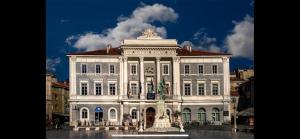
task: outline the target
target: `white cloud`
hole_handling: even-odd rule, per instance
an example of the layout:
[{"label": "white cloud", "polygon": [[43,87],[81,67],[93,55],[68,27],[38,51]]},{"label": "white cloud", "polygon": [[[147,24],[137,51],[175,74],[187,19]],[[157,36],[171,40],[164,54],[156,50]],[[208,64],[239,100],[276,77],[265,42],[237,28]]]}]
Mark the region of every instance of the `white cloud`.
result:
[{"label": "white cloud", "polygon": [[112,44],[113,47],[118,46],[123,39],[131,39],[135,38],[140,35],[142,31],[146,28],[151,28],[155,29],[158,34],[159,35],[164,38],[168,35],[165,27],[157,27],[150,24],[155,21],[162,22],[160,23],[167,22],[174,22],[178,19],[178,14],[171,8],[165,6],[161,4],[157,4],[149,5],[141,4],[141,6],[135,9],[129,18],[122,15],[118,17],[117,22],[118,20],[117,26],[113,28],[109,28],[105,30],[100,34],[90,32],[83,35],[69,36],[71,37],[66,38],[66,43],[72,44],[71,40],[76,40],[73,46],[76,48],[85,50],[89,51],[99,49],[104,47],[108,44]]},{"label": "white cloud", "polygon": [[216,44],[217,41],[216,38],[210,37],[208,37],[208,34],[202,31],[203,30],[205,29],[201,29],[201,31],[196,32],[193,36],[193,41],[194,39],[195,43],[194,45],[193,43],[189,41],[183,41],[185,42],[181,43],[181,46],[183,46],[187,44],[190,44],[193,48],[207,51],[214,52],[220,52],[221,50],[222,49],[218,46]]},{"label": "white cloud", "polygon": [[46,60],[46,69],[50,71],[56,71],[56,70],[55,66],[61,62],[61,61],[60,57],[54,59],[48,58]]},{"label": "white cloud", "polygon": [[254,27],[253,18],[248,15],[246,15],[243,21],[239,22],[234,21],[235,26],[231,34],[228,35],[225,41],[225,48],[227,48],[229,53],[230,53],[235,57],[242,57],[247,58],[253,60],[254,54]]}]

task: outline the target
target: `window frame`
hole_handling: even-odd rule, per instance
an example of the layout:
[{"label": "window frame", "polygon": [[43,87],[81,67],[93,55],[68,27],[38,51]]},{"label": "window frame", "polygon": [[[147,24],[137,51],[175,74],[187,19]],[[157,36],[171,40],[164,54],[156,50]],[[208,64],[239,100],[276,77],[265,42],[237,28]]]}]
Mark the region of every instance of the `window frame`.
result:
[{"label": "window frame", "polygon": [[[109,64],[109,75],[114,74],[116,74],[116,65],[114,64]],[[113,68],[114,70],[113,74],[112,72],[111,74],[111,66],[115,67]]]},{"label": "window frame", "polygon": [[[130,81],[130,87],[131,95],[136,96],[138,96],[139,92],[139,85],[137,81]],[[136,94],[134,94],[132,88],[132,84],[136,84]]]},{"label": "window frame", "polygon": [[[193,120],[191,119],[192,117],[191,118],[192,113],[190,108],[185,108],[182,110],[182,114],[183,122],[191,122]],[[185,115],[188,115],[189,113],[189,121],[187,121],[186,117],[188,117]],[[187,112],[183,111],[186,109],[189,111]]]},{"label": "window frame", "polygon": [[[94,94],[95,96],[99,96],[103,95],[103,82],[101,81],[94,81]],[[101,84],[101,91],[100,89],[101,93],[100,95],[97,95],[96,88],[96,84]]]},{"label": "window frame", "polygon": [[[213,122],[217,121],[221,121],[220,118],[221,114],[220,116],[220,110],[217,108],[213,108],[212,111],[212,121],[215,121]],[[216,111],[217,112],[214,111],[215,109]]]},{"label": "window frame", "polygon": [[[89,82],[87,81],[80,81],[80,95],[82,96],[86,96],[89,95]],[[82,90],[82,84],[84,84],[84,83],[88,85],[85,87],[87,87],[86,91],[88,91],[86,93],[88,94],[84,95],[83,95]]]},{"label": "window frame", "polygon": [[[220,92],[220,85],[219,81],[212,81],[211,84],[211,94],[212,96],[217,96],[221,95]],[[213,88],[214,90],[213,84],[217,84],[218,86],[218,92],[217,93],[219,94],[215,95],[214,95]]]},{"label": "window frame", "polygon": [[[86,107],[82,107],[80,110],[80,120],[89,120],[89,109]],[[83,110],[87,110],[87,115],[86,116],[88,117],[84,118],[81,116],[83,116],[83,112],[82,114]]]},{"label": "window frame", "polygon": [[[198,69],[198,74],[201,75],[199,74],[204,74],[204,64],[199,64],[197,65]],[[200,73],[200,66],[202,66],[202,73]]]},{"label": "window frame", "polygon": [[[204,108],[199,108],[197,111],[197,120],[201,122],[205,122],[206,120],[206,109]],[[204,118],[204,120],[201,120],[202,115]],[[199,111],[202,110],[204,111]],[[199,120],[199,118],[200,118],[200,119]]]},{"label": "window frame", "polygon": [[[116,96],[118,94],[117,91],[117,82],[115,81],[108,81],[108,95],[112,96]],[[115,94],[113,95],[111,95],[110,88],[111,83],[112,84],[115,84]]]},{"label": "window frame", "polygon": [[[212,74],[218,74],[218,65],[217,64],[213,64],[212,67]],[[216,73],[214,73],[214,66],[216,66]]]},{"label": "window frame", "polygon": [[[162,75],[169,75],[170,74],[169,70],[170,72],[170,65],[168,64],[162,64]],[[167,73],[165,73],[165,66],[167,66]]]},{"label": "window frame", "polygon": [[[101,71],[102,65],[100,64],[95,64],[95,73],[99,74],[100,74],[102,70]],[[97,71],[97,66],[99,66],[99,73]]]},{"label": "window frame", "polygon": [[[184,96],[192,96],[192,83],[189,81],[184,81],[183,84],[183,92]],[[186,92],[185,85],[188,84],[190,85],[190,88],[189,95],[186,95]]]},{"label": "window frame", "polygon": [[[197,96],[206,96],[206,82],[204,81],[197,81]],[[200,93],[199,90],[199,89],[199,84],[203,84],[203,95],[198,94]]]},{"label": "window frame", "polygon": [[[183,66],[184,70],[184,75],[188,75],[191,74],[190,71],[190,64],[184,64],[184,67]],[[189,66],[188,73],[186,73],[186,68],[185,67],[188,66],[188,68]]]},{"label": "window frame", "polygon": [[[118,112],[116,108],[114,107],[110,107],[108,110],[108,120],[111,121],[112,121],[116,122],[118,118]],[[111,118],[111,110],[114,110],[115,112],[115,118]]]},{"label": "window frame", "polygon": [[[88,71],[87,64],[85,63],[81,63],[81,72],[82,74],[86,74]],[[85,72],[83,72],[83,66],[85,66]]]}]

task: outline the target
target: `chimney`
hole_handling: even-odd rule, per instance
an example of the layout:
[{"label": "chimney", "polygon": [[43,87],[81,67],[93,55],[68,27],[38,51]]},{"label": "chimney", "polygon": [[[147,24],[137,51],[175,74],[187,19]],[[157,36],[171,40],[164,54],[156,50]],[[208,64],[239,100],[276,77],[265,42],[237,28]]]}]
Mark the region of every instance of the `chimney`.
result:
[{"label": "chimney", "polygon": [[185,49],[190,52],[192,51],[192,46],[188,44],[184,46],[184,50]]},{"label": "chimney", "polygon": [[107,51],[107,55],[112,47],[111,44],[108,44],[107,46],[107,50],[106,53]]}]

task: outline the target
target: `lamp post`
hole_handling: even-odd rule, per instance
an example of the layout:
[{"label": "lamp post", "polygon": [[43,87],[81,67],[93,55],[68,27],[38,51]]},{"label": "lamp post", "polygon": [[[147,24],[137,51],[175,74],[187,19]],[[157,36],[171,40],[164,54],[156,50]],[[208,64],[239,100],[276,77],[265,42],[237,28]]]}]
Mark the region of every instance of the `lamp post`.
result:
[{"label": "lamp post", "polygon": [[233,130],[236,134],[237,130],[236,119],[236,101],[234,97],[232,100],[233,104],[234,102],[234,108],[233,106],[234,110],[234,128]]}]

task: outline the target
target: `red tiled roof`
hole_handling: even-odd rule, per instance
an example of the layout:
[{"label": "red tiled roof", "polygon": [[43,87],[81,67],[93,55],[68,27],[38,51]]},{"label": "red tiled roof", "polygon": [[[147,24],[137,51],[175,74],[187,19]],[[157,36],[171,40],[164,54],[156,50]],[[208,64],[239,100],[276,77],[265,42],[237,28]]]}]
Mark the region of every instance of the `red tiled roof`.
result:
[{"label": "red tiled roof", "polygon": [[230,95],[233,96],[239,96],[239,95],[238,91],[230,91]]},{"label": "red tiled roof", "polygon": [[104,49],[97,50],[93,51],[81,52],[70,53],[67,55],[121,55],[121,50],[119,48],[121,47],[117,47],[115,48],[111,48],[109,51],[109,53],[107,53],[107,49],[106,48]]},{"label": "red tiled roof", "polygon": [[69,86],[63,83],[56,82],[52,82],[52,86],[62,88],[69,89]]},{"label": "red tiled roof", "polygon": [[218,53],[205,51],[199,50],[192,50],[190,53],[187,49],[181,48],[183,49],[179,49],[178,52],[178,56],[207,56],[222,55],[230,55],[232,54],[222,53]]}]

